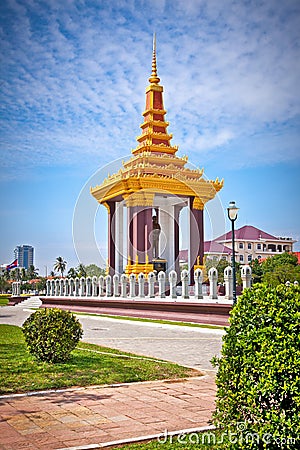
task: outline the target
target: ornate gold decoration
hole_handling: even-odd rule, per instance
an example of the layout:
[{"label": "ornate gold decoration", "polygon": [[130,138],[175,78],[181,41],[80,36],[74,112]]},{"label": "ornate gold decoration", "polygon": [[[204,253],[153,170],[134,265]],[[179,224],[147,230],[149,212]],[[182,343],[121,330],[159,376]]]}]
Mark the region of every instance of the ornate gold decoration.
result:
[{"label": "ornate gold decoration", "polygon": [[154,194],[154,192],[151,192],[142,190],[142,191],[134,193],[130,195],[126,194],[122,194],[125,201],[127,207],[142,206],[153,206]]},{"label": "ornate gold decoration", "polygon": [[195,197],[193,201],[193,208],[199,210],[203,210],[204,208],[204,204],[200,198],[199,197]]},{"label": "ornate gold decoration", "polygon": [[160,80],[161,79],[157,76],[157,72],[156,55],[156,35],[154,32],[153,41],[153,47],[152,66],[152,73],[150,79],[149,77],[149,82],[154,84],[158,84]]},{"label": "ornate gold decoration", "polygon": [[138,263],[132,264],[127,264],[125,270],[125,274],[128,276],[133,273],[133,274],[138,275],[139,273],[143,273],[146,275],[147,275],[154,270],[154,265],[146,262],[145,264]]}]

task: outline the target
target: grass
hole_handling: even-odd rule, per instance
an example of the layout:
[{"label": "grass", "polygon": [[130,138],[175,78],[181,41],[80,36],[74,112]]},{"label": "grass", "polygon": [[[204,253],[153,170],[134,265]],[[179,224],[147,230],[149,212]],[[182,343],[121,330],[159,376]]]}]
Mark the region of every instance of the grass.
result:
[{"label": "grass", "polygon": [[76,312],[74,310],[74,314],[79,315],[105,317],[109,318],[125,320],[141,322],[146,322],[162,324],[182,326],[196,327],[201,328],[216,329],[223,330],[227,328],[224,326],[212,325],[208,324],[204,324],[189,322],[183,322],[167,320],[153,319],[144,318],[127,316],[121,316],[101,314],[78,312]]},{"label": "grass", "polygon": [[5,295],[0,295],[0,306],[5,306],[7,305],[9,301],[9,297]]},{"label": "grass", "polygon": [[0,325],[0,394],[22,392],[70,387],[153,380],[181,378],[198,375],[198,371],[175,364],[149,358],[145,359],[138,358],[131,354],[91,344],[80,342],[77,348],[72,352],[70,360],[63,364],[51,364],[37,361],[28,353],[22,331],[19,327],[10,325]]}]

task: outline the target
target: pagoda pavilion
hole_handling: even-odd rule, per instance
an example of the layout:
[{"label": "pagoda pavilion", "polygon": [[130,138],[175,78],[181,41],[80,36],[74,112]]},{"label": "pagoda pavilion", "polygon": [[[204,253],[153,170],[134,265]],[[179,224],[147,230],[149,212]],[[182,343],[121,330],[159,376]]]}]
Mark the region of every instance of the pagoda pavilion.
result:
[{"label": "pagoda pavilion", "polygon": [[117,173],[110,175],[98,186],[91,188],[91,193],[99,203],[105,206],[108,212],[108,270],[111,275],[117,273],[136,274],[162,270],[166,271],[175,270],[179,277],[179,238],[180,234],[179,217],[182,208],[188,208],[189,261],[190,281],[193,282],[194,268],[203,266],[204,234],[203,212],[206,202],[214,198],[216,194],[223,186],[223,180],[206,180],[203,176],[203,169],[191,169],[186,167],[188,158],[176,156],[179,147],[171,145],[172,134],[167,133],[168,123],[165,119],[166,112],[163,102],[163,87],[157,74],[155,37],[153,44],[152,71],[146,91],[146,106],[143,115],[144,119],[140,127],[142,132],[137,138],[137,146],[132,151],[132,157],[124,163]]}]

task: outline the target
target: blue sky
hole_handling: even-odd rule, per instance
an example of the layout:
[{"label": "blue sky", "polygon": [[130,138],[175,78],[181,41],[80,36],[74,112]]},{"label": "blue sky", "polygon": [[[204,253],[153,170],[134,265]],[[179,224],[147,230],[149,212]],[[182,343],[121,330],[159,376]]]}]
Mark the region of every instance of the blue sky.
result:
[{"label": "blue sky", "polygon": [[[41,274],[51,270],[57,256],[64,256],[69,267],[78,265],[78,261],[99,263],[105,253],[106,239],[106,210],[88,199],[87,190],[117,166],[115,162],[127,157],[135,146],[145,104],[145,90],[151,70],[153,32],[157,32],[157,49],[158,71],[165,92],[164,99],[173,145],[179,145],[178,156],[188,154],[191,164],[204,168],[207,178],[225,178],[225,184],[215,203],[219,212],[214,221],[214,204],[207,208],[207,238],[223,233],[222,226],[229,230],[229,224],[218,216],[232,199],[240,208],[237,226],[251,224],[277,236],[290,236],[300,241],[299,185],[300,153],[299,99],[300,53],[300,2],[296,0],[235,1],[227,0],[142,0],[72,1],[2,0],[0,8],[1,63],[0,73],[1,103],[0,127],[1,201],[0,215],[1,233],[0,263],[11,263],[15,245],[28,244],[35,246],[35,263]],[[74,219],[77,236],[93,235],[82,254],[74,249],[72,233]],[[87,228],[77,221],[91,214]],[[100,250],[100,258],[95,250],[95,244]]]}]

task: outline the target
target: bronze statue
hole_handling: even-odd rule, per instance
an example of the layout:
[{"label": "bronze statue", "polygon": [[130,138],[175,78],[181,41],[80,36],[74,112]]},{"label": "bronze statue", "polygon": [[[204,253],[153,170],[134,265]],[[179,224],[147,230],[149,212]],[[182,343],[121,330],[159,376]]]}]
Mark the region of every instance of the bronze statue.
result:
[{"label": "bronze statue", "polygon": [[158,222],[158,218],[157,216],[153,216],[152,219],[152,244],[153,248],[152,249],[153,259],[155,259],[159,258],[159,238],[161,230],[161,228]]}]

